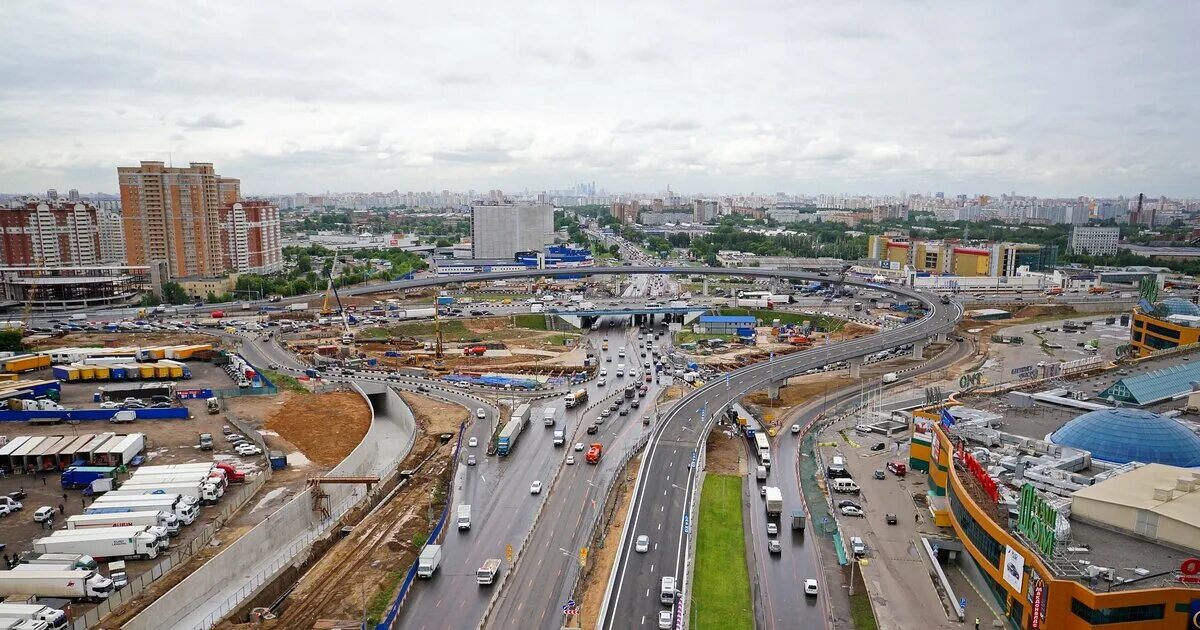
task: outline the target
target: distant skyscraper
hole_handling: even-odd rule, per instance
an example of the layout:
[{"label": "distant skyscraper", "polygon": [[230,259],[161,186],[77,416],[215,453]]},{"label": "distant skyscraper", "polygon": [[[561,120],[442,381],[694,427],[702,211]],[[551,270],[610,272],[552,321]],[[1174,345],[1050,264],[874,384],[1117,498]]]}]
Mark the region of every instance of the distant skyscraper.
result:
[{"label": "distant skyscraper", "polygon": [[472,207],[472,256],[476,258],[513,259],[518,251],[540,251],[547,245],[553,243],[553,207],[546,204],[505,204],[501,205],[476,205]]},{"label": "distant skyscraper", "polygon": [[118,173],[125,233],[127,260],[130,265],[146,265],[158,261],[167,261],[170,277],[211,276],[224,272],[220,235],[218,210],[220,206],[218,177],[211,163],[191,163],[189,167],[166,167],[162,161],[143,161],[138,167],[118,167]]},{"label": "distant skyscraper", "polygon": [[54,201],[58,199],[58,193],[56,189],[48,189],[46,194],[47,200]]},{"label": "distant skyscraper", "polygon": [[68,201],[73,202],[79,202],[80,198],[79,190],[71,188],[68,193]]}]

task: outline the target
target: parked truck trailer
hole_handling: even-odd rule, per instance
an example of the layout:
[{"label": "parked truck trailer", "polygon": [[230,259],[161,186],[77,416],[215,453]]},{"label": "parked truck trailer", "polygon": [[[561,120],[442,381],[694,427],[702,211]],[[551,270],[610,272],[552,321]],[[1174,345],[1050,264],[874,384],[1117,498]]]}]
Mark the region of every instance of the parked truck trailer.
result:
[{"label": "parked truck trailer", "polygon": [[50,571],[0,571],[0,598],[15,595],[27,595],[45,597],[65,598],[75,601],[102,601],[110,595],[113,582],[95,571],[83,570],[54,570]]}]

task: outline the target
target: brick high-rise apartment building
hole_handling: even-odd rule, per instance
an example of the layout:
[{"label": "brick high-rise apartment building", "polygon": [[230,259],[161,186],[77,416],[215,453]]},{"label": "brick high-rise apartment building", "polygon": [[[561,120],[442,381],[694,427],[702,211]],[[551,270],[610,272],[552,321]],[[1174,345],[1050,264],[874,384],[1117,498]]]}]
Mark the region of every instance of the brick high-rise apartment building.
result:
[{"label": "brick high-rise apartment building", "polygon": [[221,205],[220,177],[216,174],[211,163],[192,163],[187,167],[167,167],[160,161],[142,161],[139,167],[118,167],[127,259],[129,265],[146,265],[156,261],[167,261],[170,277],[210,276],[222,273],[224,268],[219,225],[219,209]]},{"label": "brick high-rise apartment building", "polygon": [[278,207],[272,202],[255,200],[225,204],[219,209],[224,268],[234,272],[267,274],[283,269],[283,261],[280,228],[281,224]]},{"label": "brick high-rise apartment building", "polygon": [[29,266],[50,267],[89,266],[120,261],[124,253],[113,243],[105,244],[102,238],[107,224],[111,224],[112,216],[88,204],[54,200],[28,203],[20,208],[0,208],[0,261],[7,266]]}]

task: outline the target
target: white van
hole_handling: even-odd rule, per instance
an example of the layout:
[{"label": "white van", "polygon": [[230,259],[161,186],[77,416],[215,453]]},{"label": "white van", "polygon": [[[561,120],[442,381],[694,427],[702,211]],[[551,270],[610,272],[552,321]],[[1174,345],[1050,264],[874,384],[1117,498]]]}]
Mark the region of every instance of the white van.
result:
[{"label": "white van", "polygon": [[676,594],[676,580],[674,576],[663,576],[661,582],[660,599],[662,603],[669,605],[674,605]]},{"label": "white van", "polygon": [[853,494],[857,494],[860,490],[860,487],[851,479],[840,478],[831,480],[831,486],[834,492]]}]

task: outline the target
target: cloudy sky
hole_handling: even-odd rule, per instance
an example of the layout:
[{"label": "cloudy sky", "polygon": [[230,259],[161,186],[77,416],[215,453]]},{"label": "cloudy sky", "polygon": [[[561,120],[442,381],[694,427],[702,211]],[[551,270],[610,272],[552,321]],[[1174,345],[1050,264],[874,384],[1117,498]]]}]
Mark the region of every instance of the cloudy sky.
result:
[{"label": "cloudy sky", "polygon": [[558,188],[592,180],[611,191],[756,192],[1015,192],[1040,195],[1200,194],[1200,2],[1169,2],[734,2],[328,2],[30,2],[0,2],[0,191],[116,191],[115,167],[145,160],[212,161],[222,175],[242,177],[244,192]]}]

